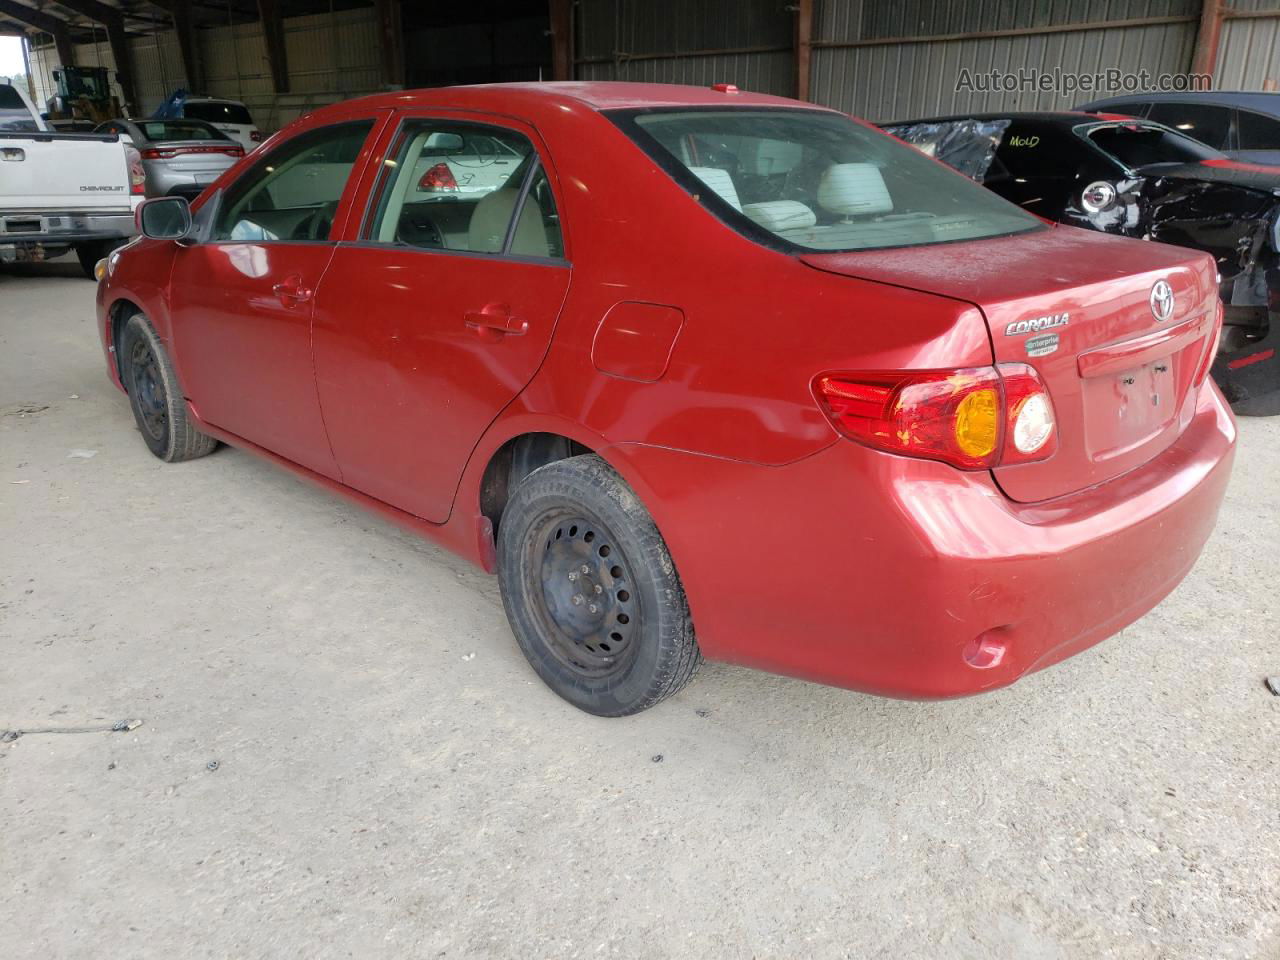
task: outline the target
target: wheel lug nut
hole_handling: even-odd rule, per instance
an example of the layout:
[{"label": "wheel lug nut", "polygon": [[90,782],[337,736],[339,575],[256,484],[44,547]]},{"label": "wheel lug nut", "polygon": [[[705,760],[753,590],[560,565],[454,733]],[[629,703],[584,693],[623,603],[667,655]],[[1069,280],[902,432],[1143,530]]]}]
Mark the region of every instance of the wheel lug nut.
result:
[{"label": "wheel lug nut", "polygon": [[581,605],[584,601],[584,597],[580,594],[576,594],[572,599],[572,603],[575,605]]},{"label": "wheel lug nut", "polygon": [[588,608],[590,613],[594,614],[599,612],[599,607],[595,604],[590,604]]},{"label": "wheel lug nut", "polygon": [[568,580],[572,582],[572,581],[576,581],[578,574],[575,572],[568,572]]},{"label": "wheel lug nut", "polygon": [[580,567],[581,573],[585,574],[589,573],[589,567],[585,564]]},{"label": "wheel lug nut", "polygon": [[603,591],[603,587],[598,584],[594,586],[594,592],[597,594],[601,594]]}]

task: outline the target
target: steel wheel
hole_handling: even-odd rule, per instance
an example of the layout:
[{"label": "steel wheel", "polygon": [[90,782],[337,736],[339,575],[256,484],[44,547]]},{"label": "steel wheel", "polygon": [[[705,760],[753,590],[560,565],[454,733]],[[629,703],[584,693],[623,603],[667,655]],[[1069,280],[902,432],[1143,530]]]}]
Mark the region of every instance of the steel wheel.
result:
[{"label": "steel wheel", "polygon": [[128,392],[136,398],[140,424],[154,440],[160,441],[165,438],[168,425],[168,411],[167,396],[157,357],[150,344],[145,340],[136,340],[133,345],[128,362],[129,379]]},{"label": "steel wheel", "polygon": [[540,580],[541,590],[531,590],[536,613],[544,626],[551,650],[561,662],[583,676],[598,678],[622,672],[631,661],[635,648],[631,641],[633,621],[640,618],[639,599],[630,588],[633,580],[625,554],[617,545],[617,539],[602,522],[578,515],[556,513],[542,520],[539,534],[532,541],[526,569]]}]

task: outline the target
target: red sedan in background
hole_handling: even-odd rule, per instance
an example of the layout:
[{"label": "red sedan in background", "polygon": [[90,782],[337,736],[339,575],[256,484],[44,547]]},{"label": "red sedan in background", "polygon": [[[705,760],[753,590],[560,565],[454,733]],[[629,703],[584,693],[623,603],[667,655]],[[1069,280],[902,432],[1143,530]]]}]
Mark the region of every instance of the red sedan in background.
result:
[{"label": "red sedan in background", "polygon": [[[150,201],[140,214],[146,235],[103,263],[97,313],[111,377],[127,392],[145,442],[164,461],[203,456],[221,440],[258,453],[409,526],[497,574],[515,637],[536,671],[564,699],[601,716],[635,713],[677,691],[705,656],[896,697],[952,697],[1006,685],[1116,632],[1158,603],[1190,569],[1212,529],[1233,458],[1234,421],[1207,375],[1221,321],[1212,259],[1196,252],[1046,224],[899,142],[829,109],[723,88],[585,83],[465,87],[378,96],[321,109],[287,128],[225,175],[189,209],[179,198]],[[495,144],[484,190],[450,190],[441,159],[480,137]]]}]

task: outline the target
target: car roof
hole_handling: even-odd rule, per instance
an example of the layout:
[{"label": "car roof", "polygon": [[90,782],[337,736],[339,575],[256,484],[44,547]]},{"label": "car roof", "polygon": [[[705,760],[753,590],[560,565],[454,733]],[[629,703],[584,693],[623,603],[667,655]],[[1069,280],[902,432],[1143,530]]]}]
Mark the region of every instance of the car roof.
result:
[{"label": "car roof", "polygon": [[759,107],[828,110],[823,107],[786,98],[743,91],[738,93],[720,92],[711,88],[669,84],[602,81],[568,81],[564,82],[527,82],[453,86],[378,94],[317,109],[310,117],[349,113],[353,107],[374,108],[461,106],[497,112],[539,112],[560,106],[579,105],[597,111],[673,107],[719,106],[726,107]]},{"label": "car roof", "polygon": [[1135,94],[1097,100],[1083,105],[1080,109],[1092,110],[1118,104],[1157,102],[1201,103],[1217,105],[1241,107],[1280,117],[1280,92],[1246,91],[1228,91],[1217,90],[1180,93],[1163,93]]},{"label": "car roof", "polygon": [[929,123],[941,123],[965,120],[1030,120],[1042,122],[1056,123],[1065,127],[1073,127],[1082,123],[1097,122],[1101,119],[1134,120],[1138,118],[1124,117],[1109,118],[1082,111],[1008,111],[1006,112],[986,112],[962,113],[946,116],[893,121],[877,124],[882,127]]}]

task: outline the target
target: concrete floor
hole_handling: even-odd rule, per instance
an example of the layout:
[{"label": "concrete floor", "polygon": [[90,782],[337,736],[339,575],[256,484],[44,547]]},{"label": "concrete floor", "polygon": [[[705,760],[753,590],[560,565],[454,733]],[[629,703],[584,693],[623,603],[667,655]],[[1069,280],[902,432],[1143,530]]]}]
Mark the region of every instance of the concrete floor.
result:
[{"label": "concrete floor", "polygon": [[58,262],[0,274],[0,729],[144,720],[133,732],[29,735],[0,748],[0,956],[19,958],[335,957],[650,958],[1280,958],[1280,702],[1262,683],[1280,670],[1275,572],[1280,568],[1280,420],[1243,422],[1239,463],[1215,538],[1184,585],[1150,616],[1102,646],[1000,693],[944,704],[900,703],[711,664],[680,696],[635,719],[602,721],[574,711],[537,682],[508,633],[495,581],[424,543],[235,449],[174,467],[152,459],[136,434],[125,398],[108,386],[92,322],[93,284]]}]

